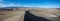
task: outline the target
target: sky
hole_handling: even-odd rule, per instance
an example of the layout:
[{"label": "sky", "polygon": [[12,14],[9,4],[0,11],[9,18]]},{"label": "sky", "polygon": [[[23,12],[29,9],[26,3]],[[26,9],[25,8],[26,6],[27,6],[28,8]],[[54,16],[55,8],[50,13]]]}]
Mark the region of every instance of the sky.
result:
[{"label": "sky", "polygon": [[36,7],[47,8],[60,8],[60,0],[0,0],[0,7],[9,7],[13,6],[14,7]]}]

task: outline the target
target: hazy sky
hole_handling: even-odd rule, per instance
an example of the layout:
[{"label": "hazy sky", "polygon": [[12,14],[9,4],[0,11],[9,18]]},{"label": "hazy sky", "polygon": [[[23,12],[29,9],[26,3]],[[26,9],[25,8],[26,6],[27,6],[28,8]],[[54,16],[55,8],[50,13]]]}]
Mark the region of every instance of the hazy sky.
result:
[{"label": "hazy sky", "polygon": [[7,4],[8,5],[10,5],[10,6],[15,4],[15,5],[19,6],[30,7],[37,7],[48,8],[60,8],[60,0],[0,0],[0,5],[3,4],[1,5],[6,5],[4,6],[5,8]]}]

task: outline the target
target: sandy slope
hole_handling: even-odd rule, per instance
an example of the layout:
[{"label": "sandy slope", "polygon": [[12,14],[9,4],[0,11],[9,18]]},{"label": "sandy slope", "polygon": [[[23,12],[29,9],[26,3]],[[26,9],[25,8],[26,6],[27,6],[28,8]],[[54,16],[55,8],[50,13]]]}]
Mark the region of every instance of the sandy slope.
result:
[{"label": "sandy slope", "polygon": [[[1,11],[0,14],[0,21],[23,21],[24,17],[24,15],[25,11]],[[5,15],[2,15],[3,14]]]},{"label": "sandy slope", "polygon": [[50,9],[46,10],[42,10],[44,9],[40,10],[31,10],[30,13],[32,13],[34,15],[39,17],[43,17],[52,21],[60,21],[59,19],[60,19],[59,15],[60,16],[59,10]]}]

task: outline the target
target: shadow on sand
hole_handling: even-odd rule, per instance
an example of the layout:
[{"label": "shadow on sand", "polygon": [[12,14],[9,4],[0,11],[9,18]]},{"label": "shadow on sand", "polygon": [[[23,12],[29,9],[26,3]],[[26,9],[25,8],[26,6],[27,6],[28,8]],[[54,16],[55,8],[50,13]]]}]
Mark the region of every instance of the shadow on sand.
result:
[{"label": "shadow on sand", "polygon": [[46,19],[42,17],[38,17],[32,14],[28,11],[26,11],[24,21],[51,21],[47,19]]}]

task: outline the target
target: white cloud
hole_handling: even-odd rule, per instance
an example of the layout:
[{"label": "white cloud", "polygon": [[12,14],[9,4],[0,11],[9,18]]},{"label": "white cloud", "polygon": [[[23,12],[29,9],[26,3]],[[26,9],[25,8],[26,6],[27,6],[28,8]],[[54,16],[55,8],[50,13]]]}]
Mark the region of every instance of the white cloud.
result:
[{"label": "white cloud", "polygon": [[3,0],[0,0],[0,2],[3,2]]},{"label": "white cloud", "polygon": [[16,4],[11,3],[9,4],[4,4],[0,3],[0,7],[20,7],[22,5]]},{"label": "white cloud", "polygon": [[0,7],[36,7],[47,8],[56,8],[56,6],[47,6],[35,5],[26,5],[14,4],[12,3],[8,4],[4,4],[0,3]]}]

